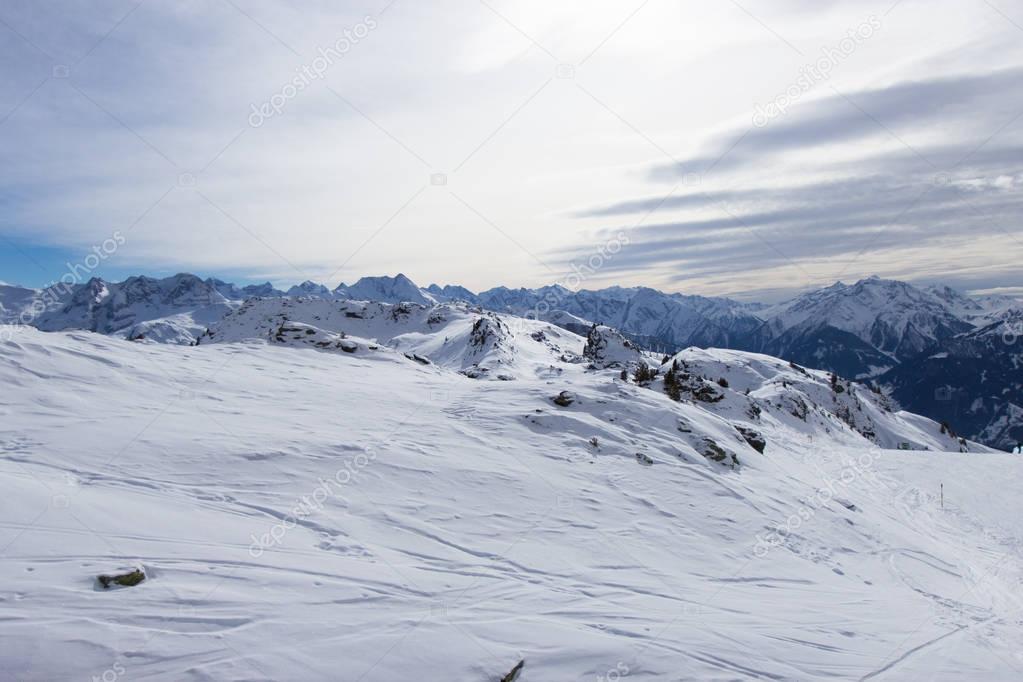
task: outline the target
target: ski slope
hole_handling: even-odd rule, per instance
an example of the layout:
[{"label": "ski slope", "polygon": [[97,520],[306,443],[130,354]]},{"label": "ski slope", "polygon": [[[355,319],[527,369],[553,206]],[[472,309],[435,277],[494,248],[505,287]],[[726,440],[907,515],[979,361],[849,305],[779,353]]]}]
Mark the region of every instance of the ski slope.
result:
[{"label": "ski slope", "polygon": [[[1016,680],[1023,676],[1021,497],[1023,459],[970,444],[971,453],[935,451],[957,445],[926,418],[881,409],[862,387],[832,396],[825,375],[737,351],[685,351],[695,374],[728,379],[721,402],[671,401],[656,381],[645,387],[621,379],[619,368],[591,369],[583,357],[585,339],[541,323],[486,317],[491,334],[476,334],[481,313],[453,305],[443,321],[411,313],[399,322],[387,311],[359,318],[292,306],[282,337],[279,311],[249,307],[232,314],[196,348],[135,342],[84,332],[46,333],[19,327],[0,346],[0,477],[0,679],[496,681],[524,659],[520,682],[579,680]],[[885,450],[833,415],[854,392],[885,446],[912,441],[914,451]],[[141,565],[150,577],[138,587],[101,591],[95,576]],[[746,444],[736,426],[755,428],[767,441],[763,454]],[[707,439],[736,457],[735,465],[705,456]],[[808,401],[808,419],[793,416],[788,399]],[[564,390],[573,398],[564,408],[551,401]]]}]

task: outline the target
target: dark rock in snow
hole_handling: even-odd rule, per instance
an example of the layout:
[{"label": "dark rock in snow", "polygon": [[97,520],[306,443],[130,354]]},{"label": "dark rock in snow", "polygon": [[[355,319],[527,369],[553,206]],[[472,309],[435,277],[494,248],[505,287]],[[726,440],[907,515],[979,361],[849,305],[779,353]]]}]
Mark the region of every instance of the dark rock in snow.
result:
[{"label": "dark rock in snow", "polygon": [[739,464],[739,460],[734,454],[727,451],[716,443],[713,439],[705,438],[702,443],[702,447],[700,453],[705,457],[714,461],[732,466],[733,468]]},{"label": "dark rock in snow", "polygon": [[521,672],[524,667],[524,660],[521,660],[508,674],[501,678],[501,682],[515,682],[519,677]]},{"label": "dark rock in snow", "polygon": [[753,448],[762,454],[766,447],[766,440],[763,435],[753,429],[744,426],[736,425],[735,427],[746,442]]}]

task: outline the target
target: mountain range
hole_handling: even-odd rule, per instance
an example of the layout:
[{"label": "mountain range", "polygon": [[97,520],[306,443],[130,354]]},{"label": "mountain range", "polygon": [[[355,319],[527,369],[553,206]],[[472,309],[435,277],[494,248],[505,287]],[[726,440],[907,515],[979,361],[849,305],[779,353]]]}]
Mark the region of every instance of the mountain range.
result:
[{"label": "mountain range", "polygon": [[575,291],[556,285],[532,289],[499,287],[476,293],[455,285],[420,287],[404,275],[369,277],[332,289],[309,280],[284,291],[268,283],[241,287],[221,280],[182,274],[162,279],[139,276],[115,284],[95,278],[67,289],[29,289],[7,285],[0,286],[0,323],[34,326],[45,331],[81,329],[138,340],[192,345],[210,328],[249,299],[307,299],[415,304],[426,308],[458,301],[493,312],[546,321],[584,336],[595,323],[616,329],[639,347],[667,355],[689,347],[733,349],[761,353],[856,380],[874,382],[906,408],[950,425],[967,437],[1008,450],[1023,439],[1023,402],[1019,336],[1023,326],[1023,302],[1004,296],[969,297],[947,287],[920,288],[904,282],[873,277],[850,284],[840,282],[775,305],[739,302],[732,299],[667,293],[643,287]]}]

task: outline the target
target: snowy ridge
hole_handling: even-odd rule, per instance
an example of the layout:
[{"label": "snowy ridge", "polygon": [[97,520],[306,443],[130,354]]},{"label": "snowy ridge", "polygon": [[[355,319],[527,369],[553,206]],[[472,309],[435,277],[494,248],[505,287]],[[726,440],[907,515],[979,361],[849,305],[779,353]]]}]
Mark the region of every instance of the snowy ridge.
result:
[{"label": "snowy ridge", "polygon": [[[141,341],[190,345],[244,301],[254,297],[278,300],[318,299],[329,302],[365,300],[398,305],[474,305],[483,310],[551,323],[575,334],[587,335],[594,322],[617,329],[635,346],[668,354],[690,346],[727,348],[763,353],[851,378],[870,379],[896,394],[901,403],[938,420],[947,421],[968,436],[1008,450],[1023,437],[1017,426],[1018,403],[1006,398],[1018,381],[1003,382],[994,395],[980,368],[972,374],[963,367],[983,361],[964,357],[962,349],[980,346],[958,340],[999,321],[1011,323],[1023,308],[1019,302],[1003,296],[967,297],[946,287],[917,288],[901,282],[871,278],[849,285],[839,283],[773,307],[741,303],[727,299],[667,294],[646,288],[611,287],[597,291],[573,291],[557,285],[532,289],[496,288],[476,294],[462,287],[432,285],[423,290],[404,275],[363,278],[351,285],[342,284],[333,290],[310,280],[283,293],[269,283],[240,287],[212,278],[204,280],[184,274],[160,280],[138,276],[117,284],[95,279],[66,291],[0,287],[0,322],[28,324],[46,330],[85,329]],[[466,351],[431,348],[431,352],[457,355],[460,369],[480,375],[514,377],[500,367],[512,359],[497,360],[503,351],[497,348],[492,363],[467,361]],[[958,401],[933,399],[935,392],[947,393],[947,386],[933,385],[942,372],[957,375]],[[944,370],[927,367],[928,379],[914,382],[918,367],[927,359],[948,361]]]},{"label": "snowy ridge", "polygon": [[565,352],[561,344],[582,346],[578,336],[547,323],[514,318],[513,326],[497,315],[463,303],[431,305],[312,299],[250,299],[197,339],[200,344],[266,339],[275,340],[282,325],[299,323],[314,331],[309,337],[316,340],[321,332],[368,339],[379,345],[476,378],[512,379],[529,377],[548,372],[553,363],[564,361],[579,362],[574,354]]},{"label": "snowy ridge", "polygon": [[671,358],[662,365],[661,378],[653,387],[664,389],[664,377],[677,362],[678,371],[688,374],[689,391],[683,390],[683,397],[704,404],[707,409],[735,420],[746,421],[751,428],[770,422],[779,427],[806,434],[812,438],[855,444],[865,439],[883,448],[939,451],[988,452],[987,448],[967,441],[933,421],[896,409],[892,401],[882,394],[856,382],[848,381],[827,372],[812,370],[768,356],[736,351],[688,349]]},{"label": "snowy ridge", "polygon": [[[355,353],[360,349],[384,347],[420,362],[456,371],[468,377],[508,380],[553,379],[583,363],[590,369],[634,372],[640,367],[657,367],[657,357],[642,351],[611,327],[593,326],[585,339],[549,324],[486,312],[466,304],[417,305],[311,299],[251,299],[198,340],[201,344],[259,340]],[[743,421],[753,430],[767,418],[795,432],[813,434],[828,433],[837,443],[941,451],[987,451],[958,437],[937,423],[915,416],[906,422],[887,397],[860,384],[768,356],[738,351],[690,349],[685,350],[661,363],[660,375],[641,384],[658,392],[667,392],[665,377],[673,365],[686,375],[682,400],[733,422]]]}]

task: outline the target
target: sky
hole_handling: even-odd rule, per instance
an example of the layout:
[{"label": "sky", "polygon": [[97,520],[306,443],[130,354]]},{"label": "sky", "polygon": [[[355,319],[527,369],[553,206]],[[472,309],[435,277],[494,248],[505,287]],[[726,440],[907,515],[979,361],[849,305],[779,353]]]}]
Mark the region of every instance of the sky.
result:
[{"label": "sky", "polygon": [[404,273],[420,284],[460,284],[474,290],[576,281],[583,288],[619,285],[770,301],[833,282],[877,275],[926,284],[943,282],[967,291],[1023,294],[1023,5],[1017,0],[592,0],[377,0],[358,2],[231,0],[10,0],[0,5],[0,280],[42,287],[69,271],[114,279],[186,271],[243,283],[271,281],[282,287],[309,279],[332,286],[368,275]]}]

